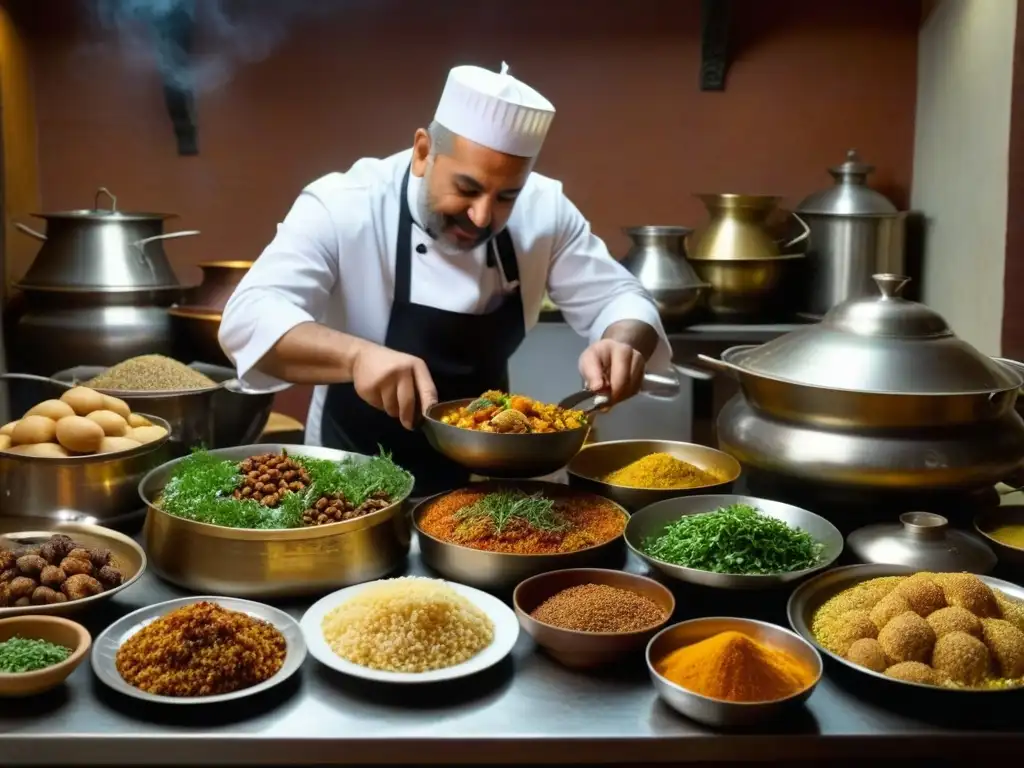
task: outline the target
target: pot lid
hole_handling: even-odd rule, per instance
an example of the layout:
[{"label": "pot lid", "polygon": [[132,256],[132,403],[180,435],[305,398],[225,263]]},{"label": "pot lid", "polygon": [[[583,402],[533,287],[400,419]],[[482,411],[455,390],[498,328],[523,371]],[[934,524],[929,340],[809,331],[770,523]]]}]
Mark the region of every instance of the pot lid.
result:
[{"label": "pot lid", "polygon": [[900,293],[911,278],[899,275],[877,274],[873,276],[880,295],[849,300],[829,310],[820,323],[801,328],[757,347],[738,349],[723,359],[751,373],[805,385],[847,391],[874,393],[929,395],[987,393],[1020,388],[1024,381],[1014,369],[989,358],[955,336],[941,316],[927,306],[900,297]]},{"label": "pot lid", "polygon": [[[118,210],[117,203],[117,197],[105,187],[99,187],[94,198],[94,208],[45,213],[33,213],[32,216],[49,220],[53,219],[95,221],[121,221],[125,222],[138,221],[160,221],[175,218],[176,214],[145,212],[127,212]],[[110,199],[110,208],[100,208],[100,199],[103,195]]]},{"label": "pot lid", "polygon": [[847,538],[847,546],[861,562],[907,566],[923,571],[938,572],[966,572],[987,575],[995,566],[998,558],[985,543],[970,533],[950,528],[946,517],[926,512],[909,512],[900,515],[898,523],[871,525],[853,531]]},{"label": "pot lid", "polygon": [[874,171],[874,166],[863,163],[855,149],[849,149],[845,162],[828,170],[836,182],[833,187],[813,194],[804,199],[795,210],[799,213],[807,213],[831,215],[889,215],[898,213],[897,207],[882,194],[867,186],[867,176]]}]

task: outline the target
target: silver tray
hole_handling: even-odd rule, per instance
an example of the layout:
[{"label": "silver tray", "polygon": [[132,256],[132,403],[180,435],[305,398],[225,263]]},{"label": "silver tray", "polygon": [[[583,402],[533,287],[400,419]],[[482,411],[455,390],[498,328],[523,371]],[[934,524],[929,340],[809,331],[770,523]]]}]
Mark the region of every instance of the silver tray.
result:
[{"label": "silver tray", "polygon": [[[257,602],[227,597],[199,596],[161,602],[130,613],[111,625],[95,639],[91,654],[91,666],[98,679],[112,689],[122,694],[149,702],[178,705],[213,704],[253,696],[284,682],[299,670],[306,656],[307,648],[301,629],[297,621],[283,611]],[[118,649],[130,637],[149,623],[178,608],[203,601],[213,602],[226,609],[241,612],[269,622],[281,632],[286,641],[286,657],[280,670],[270,678],[254,686],[224,694],[198,697],[174,697],[152,694],[136,688],[125,681],[117,671],[115,659]]]},{"label": "silver tray", "polygon": [[[1021,694],[1023,687],[985,689],[951,688],[921,684],[894,679],[855,664],[823,647],[818,642],[810,630],[814,614],[826,601],[837,594],[862,582],[881,577],[910,575],[921,570],[917,568],[886,564],[865,564],[841,567],[826,572],[801,584],[791,595],[787,604],[788,621],[795,632],[833,660],[862,674],[870,676],[891,685],[904,686],[952,694],[1000,694],[1012,693]],[[1008,597],[1024,601],[1024,588],[1003,580],[979,574],[979,579],[991,588],[997,589]]]}]

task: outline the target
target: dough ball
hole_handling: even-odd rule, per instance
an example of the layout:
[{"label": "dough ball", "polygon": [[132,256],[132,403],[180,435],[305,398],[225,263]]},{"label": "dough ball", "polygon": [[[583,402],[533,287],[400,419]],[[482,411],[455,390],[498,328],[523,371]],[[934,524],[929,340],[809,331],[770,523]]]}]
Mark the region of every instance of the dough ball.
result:
[{"label": "dough ball", "polygon": [[142,444],[137,441],[128,437],[104,437],[101,442],[98,453],[112,453],[130,450],[137,448]]},{"label": "dough ball", "polygon": [[157,425],[132,428],[126,436],[141,443],[150,443],[158,440],[164,437],[167,433],[166,429]]},{"label": "dough ball", "polygon": [[11,441],[14,446],[53,442],[56,434],[56,422],[44,416],[34,415],[23,418],[19,421],[11,434]]},{"label": "dough ball", "polygon": [[99,449],[105,436],[103,428],[96,422],[82,416],[68,416],[57,422],[56,429],[57,441],[67,449],[79,453],[94,453]]},{"label": "dough ball", "polygon": [[104,394],[102,396],[104,404],[103,408],[119,415],[126,420],[130,417],[131,411],[126,402],[118,398]]},{"label": "dough ball", "polygon": [[14,453],[22,455],[49,458],[66,458],[70,455],[65,448],[57,443],[48,442],[46,443],[30,444],[13,446],[9,449],[9,453]]},{"label": "dough ball", "polygon": [[2,427],[0,427],[0,435],[10,436],[17,425],[19,421],[13,421],[6,424]]},{"label": "dough ball", "polygon": [[128,418],[128,425],[133,428],[152,426],[152,422],[140,414],[132,412]]},{"label": "dough ball", "polygon": [[106,436],[119,437],[125,436],[129,428],[128,423],[124,417],[115,411],[105,409],[91,412],[86,418],[94,422],[100,426]]},{"label": "dough ball", "polygon": [[25,416],[40,415],[56,421],[66,416],[74,415],[74,410],[68,403],[55,399],[49,399],[38,404],[26,412]]},{"label": "dough ball", "polygon": [[93,411],[107,408],[104,399],[104,395],[92,389],[85,387],[74,387],[63,394],[60,399],[72,407],[75,413],[80,416],[85,416]]}]

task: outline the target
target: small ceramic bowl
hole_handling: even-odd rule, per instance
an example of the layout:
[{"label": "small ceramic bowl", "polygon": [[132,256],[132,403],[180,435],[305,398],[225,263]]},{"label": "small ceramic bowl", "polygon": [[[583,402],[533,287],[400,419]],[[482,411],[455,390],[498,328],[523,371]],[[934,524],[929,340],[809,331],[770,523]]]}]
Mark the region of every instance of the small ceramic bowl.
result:
[{"label": "small ceramic bowl", "polygon": [[0,620],[0,642],[4,642],[16,636],[28,639],[43,640],[70,648],[73,652],[65,661],[37,671],[21,673],[0,673],[0,697],[25,697],[39,694],[57,687],[72,673],[85,658],[91,646],[91,637],[87,629],[74,621],[54,616],[27,615]]},{"label": "small ceramic bowl", "polygon": [[[709,726],[721,728],[743,727],[779,717],[804,703],[811,695],[821,678],[823,667],[821,656],[812,645],[792,631],[773,624],[744,618],[710,617],[684,621],[665,628],[654,637],[647,646],[646,655],[649,674],[659,696],[673,709],[691,719]],[[805,664],[811,673],[811,682],[803,689],[783,699],[761,702],[733,702],[703,696],[674,683],[659,673],[656,666],[663,658],[679,648],[697,643],[725,631],[738,631],[769,647],[784,651]]]},{"label": "small ceramic bowl", "polygon": [[[513,595],[513,605],[521,626],[549,655],[567,667],[578,669],[594,668],[614,662],[634,651],[640,650],[655,633],[668,622],[675,608],[675,598],[666,587],[652,579],[616,570],[580,568],[555,571],[539,574],[523,581],[516,588]],[[656,603],[664,612],[664,619],[654,626],[639,631],[616,633],[594,633],[563,629],[537,620],[529,615],[547,599],[566,589],[585,584],[605,585],[641,594]]]}]

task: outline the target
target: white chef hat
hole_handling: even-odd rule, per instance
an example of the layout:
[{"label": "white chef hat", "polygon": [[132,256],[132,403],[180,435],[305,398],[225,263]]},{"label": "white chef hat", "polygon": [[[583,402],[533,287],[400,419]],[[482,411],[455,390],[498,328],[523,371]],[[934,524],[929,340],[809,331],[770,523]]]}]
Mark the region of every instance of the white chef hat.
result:
[{"label": "white chef hat", "polygon": [[554,116],[554,106],[537,91],[508,74],[508,66],[503,62],[501,72],[497,73],[475,66],[459,66],[451,69],[434,117],[435,121],[451,131],[481,145],[497,151],[521,157],[534,157],[539,153]]}]

